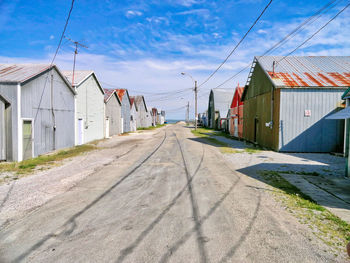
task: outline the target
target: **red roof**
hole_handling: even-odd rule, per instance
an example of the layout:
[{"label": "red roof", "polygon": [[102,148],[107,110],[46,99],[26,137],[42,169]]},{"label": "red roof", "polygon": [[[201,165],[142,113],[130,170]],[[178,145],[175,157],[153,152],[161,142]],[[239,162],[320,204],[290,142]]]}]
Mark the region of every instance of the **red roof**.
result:
[{"label": "red roof", "polygon": [[132,108],[132,106],[135,100],[135,97],[134,96],[130,96],[130,108]]},{"label": "red roof", "polygon": [[107,102],[112,95],[114,94],[115,90],[113,89],[104,89],[105,94],[104,97],[105,102]]},{"label": "red roof", "polygon": [[121,102],[123,98],[123,97],[126,93],[126,89],[116,89],[117,94],[120,100]]},{"label": "red roof", "polygon": [[244,89],[244,87],[241,87],[237,86],[237,87],[234,94],[231,104],[231,108],[234,108],[238,106],[243,105],[243,101],[241,100]]}]

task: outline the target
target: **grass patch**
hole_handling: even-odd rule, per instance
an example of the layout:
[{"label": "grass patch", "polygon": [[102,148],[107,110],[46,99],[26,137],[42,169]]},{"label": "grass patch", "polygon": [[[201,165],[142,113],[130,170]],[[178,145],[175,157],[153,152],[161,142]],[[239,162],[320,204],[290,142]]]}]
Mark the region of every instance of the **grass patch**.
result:
[{"label": "grass patch", "polygon": [[53,166],[55,162],[60,161],[64,159],[73,157],[81,154],[85,152],[91,151],[98,148],[94,145],[90,144],[80,145],[66,150],[62,150],[52,154],[47,155],[43,155],[35,158],[26,160],[19,162],[4,163],[0,163],[0,173],[5,172],[10,172],[17,175],[21,175],[28,174],[34,171],[37,167],[44,166]]},{"label": "grass patch", "polygon": [[152,130],[162,127],[166,126],[166,124],[159,124],[155,126],[144,127],[140,127],[136,129],[138,130]]},{"label": "grass patch", "polygon": [[234,154],[246,152],[247,153],[252,154],[261,152],[262,151],[258,148],[250,148],[252,147],[246,148],[241,150],[236,148],[233,148],[228,144],[217,139],[212,137],[213,136],[224,136],[224,137],[232,139],[233,138],[229,135],[223,132],[219,131],[220,132],[213,130],[215,129],[206,128],[202,127],[204,128],[197,128],[197,130],[192,129],[191,132],[196,136],[204,139],[212,144],[213,144],[220,147],[220,151],[225,154]]},{"label": "grass patch", "polygon": [[346,245],[350,240],[350,224],[342,220],[331,212],[315,202],[310,196],[304,194],[296,187],[280,176],[279,172],[275,171],[261,171],[260,174],[267,183],[277,189],[275,193],[276,199],[282,202],[288,211],[298,218],[299,222],[308,225],[312,230],[315,235],[332,248],[334,253],[340,250],[344,252]]}]

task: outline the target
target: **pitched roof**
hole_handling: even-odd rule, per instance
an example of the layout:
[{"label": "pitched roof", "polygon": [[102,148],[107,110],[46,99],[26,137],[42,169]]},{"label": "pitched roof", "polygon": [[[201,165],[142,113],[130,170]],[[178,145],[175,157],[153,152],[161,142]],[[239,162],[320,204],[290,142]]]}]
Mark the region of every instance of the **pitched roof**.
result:
[{"label": "pitched roof", "polygon": [[104,101],[107,102],[108,102],[113,95],[115,95],[120,105],[121,103],[118,96],[117,95],[115,90],[113,89],[104,89],[105,94],[104,95]]},{"label": "pitched roof", "polygon": [[[71,85],[76,86],[78,86],[91,75],[95,73],[91,70],[75,70],[74,73],[74,83]],[[70,83],[72,83],[72,79],[73,73],[72,71],[62,71],[63,73],[66,77]]]},{"label": "pitched roof", "polygon": [[212,89],[211,92],[213,95],[214,101],[214,105],[215,111],[219,111],[221,117],[227,115],[227,112],[230,107],[233,97],[235,89],[223,89],[215,88],[217,89]]},{"label": "pitched roof", "polygon": [[[287,57],[277,56],[261,56],[256,58],[259,64],[260,64],[276,87],[350,87],[350,56],[291,56]],[[275,65],[273,69],[273,64]]]},{"label": "pitched roof", "polygon": [[144,104],[144,107],[147,113],[148,110],[145,102],[144,96],[142,95],[136,95],[138,96],[134,96],[135,100],[135,103],[138,108],[141,108],[141,105]]},{"label": "pitched roof", "polygon": [[127,95],[129,102],[131,105],[130,97],[128,92],[127,89],[115,89],[116,92],[119,98],[120,102],[122,102],[125,94]]},{"label": "pitched roof", "polygon": [[[130,96],[130,107],[131,109],[134,104],[135,98],[134,96]],[[135,108],[137,112],[138,110],[137,105],[135,103]]]},{"label": "pitched roof", "polygon": [[58,69],[56,65],[44,64],[0,64],[0,83],[23,83],[53,68],[55,68],[58,73],[64,81],[74,94],[76,93],[60,70]]}]

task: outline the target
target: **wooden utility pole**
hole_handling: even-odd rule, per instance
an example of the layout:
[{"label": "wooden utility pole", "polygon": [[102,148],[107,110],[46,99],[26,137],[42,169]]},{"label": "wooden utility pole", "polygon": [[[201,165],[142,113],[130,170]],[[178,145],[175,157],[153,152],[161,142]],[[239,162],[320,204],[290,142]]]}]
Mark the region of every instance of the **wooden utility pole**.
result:
[{"label": "wooden utility pole", "polygon": [[87,49],[88,47],[76,41],[74,41],[71,39],[65,36],[64,37],[75,45],[74,58],[73,66],[72,79],[72,86],[74,89],[74,82],[75,68],[76,60],[76,56],[78,53],[78,46],[82,47]]},{"label": "wooden utility pole", "polygon": [[197,82],[195,79],[195,86],[194,90],[195,94],[195,130],[197,130],[197,95],[198,91],[197,86]]}]

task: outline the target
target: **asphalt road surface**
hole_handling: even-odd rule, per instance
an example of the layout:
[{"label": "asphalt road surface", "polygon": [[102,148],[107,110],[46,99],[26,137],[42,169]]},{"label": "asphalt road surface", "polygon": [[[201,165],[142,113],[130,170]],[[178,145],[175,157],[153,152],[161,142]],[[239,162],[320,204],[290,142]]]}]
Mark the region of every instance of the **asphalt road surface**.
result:
[{"label": "asphalt road surface", "polygon": [[101,167],[70,190],[58,196],[0,230],[0,262],[333,262],[334,258],[320,242],[312,238],[309,231],[276,203],[270,193],[262,188],[262,183],[235,171],[235,165],[227,161],[215,147],[207,144],[192,135],[189,129],[180,125],[171,125],[158,131],[151,139],[139,140],[136,145],[132,140],[115,149],[115,161]]}]

